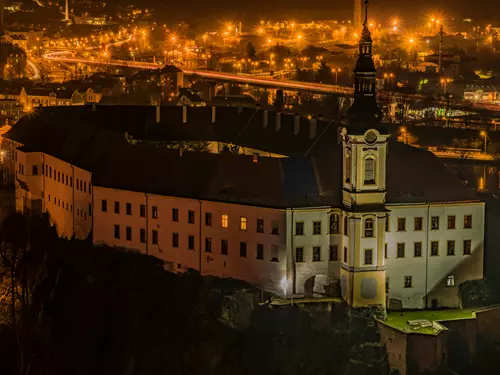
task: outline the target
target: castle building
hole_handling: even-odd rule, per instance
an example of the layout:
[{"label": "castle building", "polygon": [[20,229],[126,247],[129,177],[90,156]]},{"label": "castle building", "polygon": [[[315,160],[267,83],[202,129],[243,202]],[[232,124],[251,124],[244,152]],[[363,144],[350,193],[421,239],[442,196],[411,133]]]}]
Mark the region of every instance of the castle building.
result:
[{"label": "castle building", "polygon": [[226,107],[92,106],[42,108],[32,116],[23,118],[3,136],[2,151],[6,165],[12,165],[16,183],[16,206],[19,211],[47,213],[61,238],[92,238],[93,243],[131,249],[163,259],[167,269],[176,273],[195,268],[202,274],[241,279],[286,297],[331,295],[337,292],[353,307],[399,308],[460,307],[458,287],[463,281],[483,278],[484,204],[431,153],[392,140],[386,124],[381,123],[375,95],[375,70],[371,54],[372,42],[365,18],[355,73],[355,99],[344,124],[319,118],[308,119],[255,108]]}]

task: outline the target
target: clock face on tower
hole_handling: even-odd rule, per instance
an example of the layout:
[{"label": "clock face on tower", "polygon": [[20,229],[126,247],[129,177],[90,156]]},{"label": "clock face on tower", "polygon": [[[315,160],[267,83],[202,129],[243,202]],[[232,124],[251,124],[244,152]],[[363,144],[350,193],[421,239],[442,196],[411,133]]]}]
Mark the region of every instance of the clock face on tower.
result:
[{"label": "clock face on tower", "polygon": [[377,140],[377,136],[373,131],[369,131],[365,136],[365,142],[368,144],[374,144]]}]

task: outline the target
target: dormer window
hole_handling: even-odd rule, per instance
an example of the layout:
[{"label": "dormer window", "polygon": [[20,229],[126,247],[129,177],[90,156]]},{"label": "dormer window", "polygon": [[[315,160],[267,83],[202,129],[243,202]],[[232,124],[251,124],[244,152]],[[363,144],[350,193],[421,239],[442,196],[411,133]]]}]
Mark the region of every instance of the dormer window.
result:
[{"label": "dormer window", "polygon": [[376,163],[375,158],[371,157],[367,157],[364,161],[364,184],[367,185],[371,185],[376,183],[375,179],[375,175]]}]

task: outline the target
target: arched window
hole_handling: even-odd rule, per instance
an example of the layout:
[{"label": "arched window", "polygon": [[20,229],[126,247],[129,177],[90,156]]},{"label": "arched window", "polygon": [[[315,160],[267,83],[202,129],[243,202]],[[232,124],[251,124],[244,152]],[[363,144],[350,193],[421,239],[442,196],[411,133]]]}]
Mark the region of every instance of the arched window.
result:
[{"label": "arched window", "polygon": [[375,237],[374,236],[374,220],[370,218],[368,218],[365,220],[364,227],[364,237],[369,238]]},{"label": "arched window", "polygon": [[339,215],[337,214],[331,214],[330,217],[330,234],[338,234],[339,232]]},{"label": "arched window", "polygon": [[364,184],[374,184],[376,183],[375,178],[376,166],[376,162],[374,158],[372,157],[366,157],[364,161]]}]

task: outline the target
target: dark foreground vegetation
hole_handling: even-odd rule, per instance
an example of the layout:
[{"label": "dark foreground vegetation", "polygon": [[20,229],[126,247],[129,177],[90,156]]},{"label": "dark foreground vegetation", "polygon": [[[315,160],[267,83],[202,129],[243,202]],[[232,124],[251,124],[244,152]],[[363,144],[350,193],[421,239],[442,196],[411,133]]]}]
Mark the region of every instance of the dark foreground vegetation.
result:
[{"label": "dark foreground vegetation", "polygon": [[258,305],[260,293],[242,282],[201,277],[195,273],[177,275],[164,271],[160,260],[133,252],[103,247],[93,247],[88,242],[59,240],[45,217],[31,218],[11,213],[0,226],[1,259],[0,304],[0,375],[35,375],[99,374],[114,375],[205,374],[339,374],[346,365],[349,355],[341,340],[331,331],[313,327],[314,322],[308,313],[299,309],[281,309]]}]

